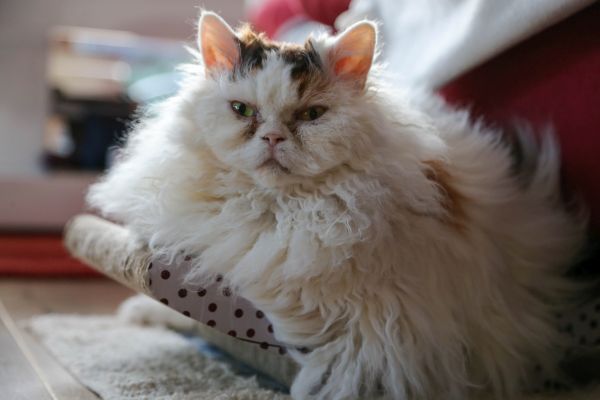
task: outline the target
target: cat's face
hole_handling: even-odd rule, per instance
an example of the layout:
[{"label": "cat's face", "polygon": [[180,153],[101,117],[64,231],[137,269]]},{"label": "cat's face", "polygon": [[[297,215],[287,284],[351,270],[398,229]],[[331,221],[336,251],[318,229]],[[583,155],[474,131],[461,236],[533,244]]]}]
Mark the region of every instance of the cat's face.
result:
[{"label": "cat's face", "polygon": [[206,71],[206,77],[195,108],[196,121],[202,131],[205,142],[221,162],[252,177],[263,186],[278,186],[313,178],[346,162],[359,151],[362,132],[359,125],[363,92],[367,74],[372,62],[375,40],[375,32],[371,24],[364,23],[336,38],[325,38],[319,41],[310,40],[303,46],[270,42],[249,30],[234,33],[221,19],[212,14],[204,13],[200,25],[200,43]]}]

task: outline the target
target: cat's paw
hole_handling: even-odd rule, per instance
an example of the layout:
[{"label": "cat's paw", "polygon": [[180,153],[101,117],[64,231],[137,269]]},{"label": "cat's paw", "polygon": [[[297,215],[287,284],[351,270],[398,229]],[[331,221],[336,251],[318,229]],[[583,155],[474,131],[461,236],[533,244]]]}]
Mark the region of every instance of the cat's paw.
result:
[{"label": "cat's paw", "polygon": [[371,384],[371,380],[364,380],[360,372],[363,368],[359,361],[354,358],[348,356],[347,352],[350,347],[347,343],[346,339],[343,335],[328,344],[305,354],[294,352],[290,353],[302,367],[296,377],[291,388],[291,394],[293,399],[328,400],[345,400],[366,398],[375,400],[380,397],[369,387],[363,383]]},{"label": "cat's paw", "polygon": [[197,321],[195,321],[182,315],[152,298],[142,294],[138,294],[125,300],[119,307],[117,311],[117,317],[124,322],[142,325],[155,325],[168,327],[172,329],[184,331],[192,330]]}]

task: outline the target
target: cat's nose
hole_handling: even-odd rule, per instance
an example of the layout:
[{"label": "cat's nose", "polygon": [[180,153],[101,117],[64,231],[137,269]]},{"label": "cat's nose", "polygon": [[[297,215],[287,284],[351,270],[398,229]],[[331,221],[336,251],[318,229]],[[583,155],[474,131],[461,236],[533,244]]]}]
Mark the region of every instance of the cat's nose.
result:
[{"label": "cat's nose", "polygon": [[276,146],[279,143],[285,141],[285,137],[283,135],[276,133],[268,133],[262,137],[263,140],[268,141],[269,145],[272,147]]}]

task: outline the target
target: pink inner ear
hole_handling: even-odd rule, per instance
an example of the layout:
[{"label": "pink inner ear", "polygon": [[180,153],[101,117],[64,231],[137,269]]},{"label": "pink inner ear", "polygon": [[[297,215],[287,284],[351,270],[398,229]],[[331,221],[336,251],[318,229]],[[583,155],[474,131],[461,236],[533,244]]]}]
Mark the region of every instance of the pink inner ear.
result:
[{"label": "pink inner ear", "polygon": [[228,26],[225,22],[215,15],[208,14],[202,17],[200,31],[201,36],[199,41],[205,66],[207,70],[220,69],[233,69],[235,63],[239,55],[239,51],[234,32]]},{"label": "pink inner ear", "polygon": [[214,50],[211,48],[207,48],[209,49],[204,49],[203,54],[204,61],[207,68],[212,68],[216,63],[216,56]]},{"label": "pink inner ear", "polygon": [[354,81],[361,86],[365,83],[367,76],[372,64],[376,37],[376,32],[372,24],[366,23],[360,23],[350,28],[339,37],[330,52],[329,57],[334,74],[343,79]]},{"label": "pink inner ear", "polygon": [[225,57],[224,57],[217,51],[213,47],[209,47],[203,51],[203,56],[205,65],[208,69],[212,69],[216,67],[220,67],[226,69],[233,69],[233,63]]},{"label": "pink inner ear", "polygon": [[334,66],[334,73],[338,76],[344,76],[351,77],[364,78],[368,72],[371,65],[371,61],[370,57],[363,57],[349,56],[338,60]]}]

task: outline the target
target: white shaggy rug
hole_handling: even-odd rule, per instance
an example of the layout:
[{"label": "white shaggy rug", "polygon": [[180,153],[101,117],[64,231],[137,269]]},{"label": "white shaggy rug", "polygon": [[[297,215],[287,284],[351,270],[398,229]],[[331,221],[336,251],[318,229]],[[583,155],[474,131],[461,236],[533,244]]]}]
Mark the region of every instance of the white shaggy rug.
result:
[{"label": "white shaggy rug", "polygon": [[[256,378],[237,375],[229,365],[198,350],[193,341],[165,328],[144,326],[129,324],[111,316],[46,315],[30,319],[28,327],[54,356],[81,382],[105,400],[169,399],[220,400],[290,400],[289,396],[260,387]],[[600,400],[600,386],[577,391],[555,394],[526,395],[514,400]]]},{"label": "white shaggy rug", "polygon": [[200,352],[193,343],[175,332],[155,327],[144,327],[125,323],[112,316],[86,316],[46,315],[33,318],[29,323],[29,328],[45,346],[78,380],[105,400],[135,399],[254,400],[289,400],[289,396],[259,387],[256,378],[236,375],[228,365]]}]

